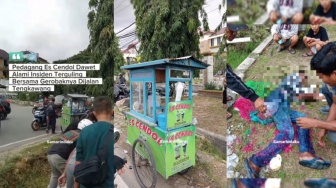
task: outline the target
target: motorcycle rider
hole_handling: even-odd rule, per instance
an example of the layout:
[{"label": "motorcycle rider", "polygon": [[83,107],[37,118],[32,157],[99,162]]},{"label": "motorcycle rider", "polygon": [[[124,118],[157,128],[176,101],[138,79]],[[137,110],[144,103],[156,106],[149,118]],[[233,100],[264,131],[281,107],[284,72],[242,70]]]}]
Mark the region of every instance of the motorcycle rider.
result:
[{"label": "motorcycle rider", "polygon": [[49,134],[49,130],[51,126],[52,132],[52,134],[56,134],[55,130],[56,128],[56,106],[54,102],[55,102],[55,99],[53,98],[52,97],[51,102],[48,106],[46,113],[48,114],[46,114],[47,122],[47,127],[46,131],[48,135]]},{"label": "motorcycle rider", "polygon": [[118,74],[119,78],[119,84],[126,84],[126,79],[124,78],[122,73],[120,73]]}]

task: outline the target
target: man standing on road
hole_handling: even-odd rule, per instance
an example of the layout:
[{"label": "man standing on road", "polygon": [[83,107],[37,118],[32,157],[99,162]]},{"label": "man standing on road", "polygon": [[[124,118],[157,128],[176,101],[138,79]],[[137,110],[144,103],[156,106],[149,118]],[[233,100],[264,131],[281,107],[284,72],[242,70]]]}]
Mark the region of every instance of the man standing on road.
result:
[{"label": "man standing on road", "polygon": [[46,112],[47,112],[46,116],[47,120],[47,127],[46,131],[48,135],[49,134],[49,130],[51,126],[52,132],[52,134],[56,134],[55,130],[56,128],[56,108],[55,103],[54,105],[55,100],[53,97],[51,100],[51,103],[49,104]]}]

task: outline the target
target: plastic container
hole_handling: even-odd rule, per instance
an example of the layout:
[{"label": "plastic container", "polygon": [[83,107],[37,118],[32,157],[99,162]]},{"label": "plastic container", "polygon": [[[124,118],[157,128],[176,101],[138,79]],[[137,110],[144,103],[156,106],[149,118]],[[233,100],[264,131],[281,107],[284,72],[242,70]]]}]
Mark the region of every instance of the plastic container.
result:
[{"label": "plastic container", "polygon": [[278,102],[267,102],[263,103],[265,104],[267,109],[265,113],[265,116],[268,117],[272,116],[277,110],[278,108],[278,104],[279,106]]},{"label": "plastic container", "polygon": [[178,82],[176,88],[176,95],[175,102],[177,102],[181,101],[183,91],[184,87],[184,84],[180,82]]},{"label": "plastic container", "polygon": [[163,113],[159,114],[158,115],[158,125],[161,129],[166,130],[167,128],[167,124],[166,126],[167,122],[167,118],[165,114]]}]

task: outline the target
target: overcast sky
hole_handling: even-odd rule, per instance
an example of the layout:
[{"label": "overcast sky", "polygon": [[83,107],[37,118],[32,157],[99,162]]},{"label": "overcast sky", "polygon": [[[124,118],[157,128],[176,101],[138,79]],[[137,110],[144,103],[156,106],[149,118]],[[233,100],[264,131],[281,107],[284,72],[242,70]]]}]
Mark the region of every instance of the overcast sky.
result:
[{"label": "overcast sky", "polygon": [[[115,8],[114,9],[115,14],[114,15],[114,23],[115,31],[116,33],[120,31],[134,22],[135,22],[135,19],[133,7],[130,2],[130,0],[115,0],[114,3]],[[209,26],[211,30],[214,30],[219,24],[221,20],[222,14],[219,12],[218,7],[222,2],[222,0],[206,0],[206,5],[203,6],[208,14],[208,16]],[[121,39],[120,42],[120,47],[122,47],[128,44],[134,40],[135,36],[134,37],[130,37],[126,39]],[[133,26],[117,35],[117,36],[121,36],[126,34],[130,32],[135,29],[136,25],[133,25]]]},{"label": "overcast sky", "polygon": [[10,52],[29,50],[38,53],[43,58],[51,62],[56,60],[63,59],[70,57],[85,49],[88,45],[89,41],[89,32],[87,28],[88,0],[0,0],[0,49]]}]

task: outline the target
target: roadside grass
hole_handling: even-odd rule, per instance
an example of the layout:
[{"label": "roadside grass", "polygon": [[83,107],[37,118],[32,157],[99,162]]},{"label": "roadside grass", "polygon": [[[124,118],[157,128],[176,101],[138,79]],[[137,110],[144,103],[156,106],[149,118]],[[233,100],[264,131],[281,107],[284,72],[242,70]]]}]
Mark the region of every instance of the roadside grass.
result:
[{"label": "roadside grass", "polygon": [[[263,53],[249,69],[245,74],[245,81],[269,81],[273,84],[273,88],[277,86],[286,73],[291,73],[298,69],[299,66],[303,66],[307,67],[308,75],[308,81],[311,86],[316,85],[317,89],[321,87],[322,81],[318,79],[314,73],[309,70],[311,57],[302,57],[301,55],[309,51],[302,46],[298,45],[296,48],[296,54],[292,55],[286,50],[279,52],[276,51],[278,45],[272,43],[267,47]],[[244,177],[248,177],[245,169],[243,160],[260,151],[269,145],[270,142],[274,139],[276,128],[275,126],[265,126],[258,123],[249,122],[241,118],[239,112],[233,110],[231,106],[228,110],[233,113],[233,117],[228,122],[228,127],[232,127],[231,132],[232,135],[236,135],[238,139],[233,143],[233,152],[237,154],[239,161],[238,165],[234,170],[238,172]],[[316,170],[304,167],[298,164],[299,160],[299,149],[298,144],[293,144],[292,150],[287,152],[281,152],[282,160],[282,167],[276,173],[269,170],[265,173],[265,177],[272,178],[304,178],[309,177],[313,178],[330,177],[336,177],[336,172],[334,169],[334,163],[329,169],[323,170]],[[319,146],[316,139],[317,129],[311,129],[311,135],[316,155],[330,161],[331,160],[333,164],[336,160],[335,154],[336,150],[333,143],[326,138],[326,147]],[[325,102],[320,101],[301,104],[293,104],[292,109],[302,112],[307,114],[308,117],[324,120],[328,117],[320,113],[319,108],[328,104]],[[336,37],[336,25],[331,25],[327,26],[323,26],[327,29],[329,35],[330,41],[335,41]],[[253,146],[251,150],[247,152],[242,151],[243,148],[253,141]],[[252,134],[245,134],[251,130]]]},{"label": "roadside grass", "polygon": [[243,61],[243,60],[247,58],[252,51],[262,42],[260,41],[256,43],[250,42],[246,44],[246,48],[242,49],[243,50],[238,50],[230,49],[230,51],[227,56],[227,62],[229,62],[230,66],[234,69],[238,67]]},{"label": "roadside grass", "polygon": [[209,141],[208,140],[201,137],[196,137],[196,149],[207,153],[211,155],[217,159],[218,160],[226,160],[226,155],[223,153],[217,150],[215,146]]},{"label": "roadside grass", "polygon": [[13,156],[9,156],[6,160],[4,164],[0,166],[0,187],[6,188],[21,187],[47,187],[50,179],[50,168],[49,164],[47,160],[47,151],[51,145],[44,141],[43,143],[32,146],[28,148],[24,149],[15,155]]}]

